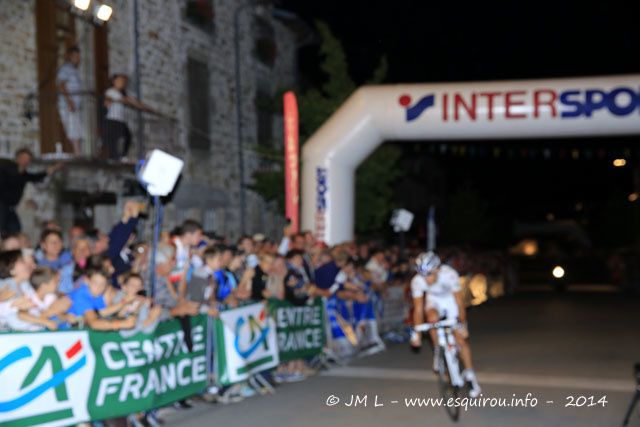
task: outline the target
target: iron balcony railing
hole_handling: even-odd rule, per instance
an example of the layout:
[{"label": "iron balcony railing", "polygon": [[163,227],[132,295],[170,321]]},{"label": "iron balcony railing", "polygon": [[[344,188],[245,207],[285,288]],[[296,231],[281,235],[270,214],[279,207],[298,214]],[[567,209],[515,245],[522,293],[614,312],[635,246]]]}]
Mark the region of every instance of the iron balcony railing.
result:
[{"label": "iron balcony railing", "polygon": [[[30,95],[24,102],[24,116],[28,119],[38,116],[41,110],[38,105],[38,99],[56,107],[55,118],[57,122],[54,126],[54,153],[46,153],[43,157],[104,159],[121,162],[131,162],[144,156],[147,151],[157,148],[179,155],[184,152],[181,128],[176,119],[156,112],[137,109],[125,104],[113,102],[111,115],[105,103],[105,97],[88,92],[70,94],[74,107],[74,111],[70,111],[69,105],[64,98],[55,94],[44,96]],[[72,137],[80,137],[78,150],[74,150]]]}]

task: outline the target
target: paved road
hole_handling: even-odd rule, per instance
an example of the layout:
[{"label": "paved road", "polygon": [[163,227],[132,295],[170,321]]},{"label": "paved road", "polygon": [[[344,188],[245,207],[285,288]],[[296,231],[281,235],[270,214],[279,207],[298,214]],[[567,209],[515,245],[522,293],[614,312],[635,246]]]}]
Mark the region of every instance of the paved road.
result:
[{"label": "paved road", "polygon": [[[640,299],[609,293],[570,293],[560,296],[549,293],[531,293],[495,302],[472,310],[470,317],[474,355],[485,397],[503,397],[510,401],[513,395],[522,399],[529,393],[539,401],[536,407],[472,408],[462,414],[459,425],[479,427],[511,426],[608,427],[620,425],[634,387],[631,375],[632,364],[640,359]],[[338,368],[300,383],[280,386],[275,395],[251,398],[236,404],[226,405],[201,403],[191,410],[167,414],[168,425],[195,426],[323,426],[446,426],[453,425],[442,408],[407,407],[404,398],[438,397],[436,381],[426,368],[430,365],[430,355],[426,352],[416,355],[410,353],[405,345],[394,345],[383,353],[354,361],[344,368]],[[606,395],[607,404],[590,407],[564,407],[568,396],[594,396],[596,401]],[[352,399],[352,394],[367,399],[367,403],[349,407],[344,404]],[[334,406],[326,406],[329,396],[336,396],[341,402]],[[640,418],[635,417],[630,425],[640,427]]]}]

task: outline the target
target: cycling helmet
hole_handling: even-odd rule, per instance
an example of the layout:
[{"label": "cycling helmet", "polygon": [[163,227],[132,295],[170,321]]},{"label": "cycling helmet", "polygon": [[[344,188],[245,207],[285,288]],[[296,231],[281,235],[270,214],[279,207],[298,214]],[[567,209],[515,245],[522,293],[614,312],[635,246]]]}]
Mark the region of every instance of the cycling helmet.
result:
[{"label": "cycling helmet", "polygon": [[441,262],[440,258],[433,252],[429,251],[430,252],[424,252],[420,254],[416,257],[415,264],[415,269],[419,274],[426,275],[430,273],[440,266]]}]

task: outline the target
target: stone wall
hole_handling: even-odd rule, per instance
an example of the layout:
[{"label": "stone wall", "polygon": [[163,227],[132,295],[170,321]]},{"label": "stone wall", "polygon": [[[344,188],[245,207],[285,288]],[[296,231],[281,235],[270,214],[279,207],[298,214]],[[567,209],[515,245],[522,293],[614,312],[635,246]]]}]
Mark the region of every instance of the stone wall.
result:
[{"label": "stone wall", "polygon": [[[205,31],[185,20],[185,3],[181,1],[172,2],[146,0],[139,3],[140,94],[143,100],[165,114],[177,118],[180,128],[181,145],[186,148],[189,118],[186,73],[188,59],[192,57],[206,63],[210,72],[209,100],[211,136],[211,145],[208,151],[187,151],[187,162],[180,193],[177,212],[191,211],[193,215],[215,217],[216,229],[235,237],[239,236],[240,224],[239,216],[240,208],[239,152],[237,141],[234,26],[234,12],[241,3],[233,0],[219,0],[214,2],[215,20],[213,33]],[[270,82],[274,95],[281,87],[290,87],[295,81],[296,48],[294,36],[278,21],[270,19],[275,31],[278,48],[278,58],[270,70],[255,59],[254,51],[253,16],[255,12],[250,8],[244,8],[240,15],[239,25],[240,31],[243,133],[245,168],[245,183],[249,184],[259,161],[252,147],[256,145],[256,112],[255,101],[256,85],[259,78]],[[133,52],[133,10],[129,7],[128,13],[115,16],[109,24],[110,68],[124,70],[132,76],[135,68]],[[278,234],[283,223],[281,215],[259,197],[245,189],[247,205],[246,232],[264,232]],[[282,141],[281,120],[274,116],[274,141]],[[215,196],[201,198],[211,203],[197,202],[203,188],[208,188]],[[169,208],[167,222],[181,221],[181,214],[171,215]],[[126,8],[132,3],[121,0],[120,7]]]},{"label": "stone wall", "polygon": [[0,156],[10,156],[18,148],[22,146],[28,146],[38,153],[38,118],[30,121],[24,118],[24,109],[25,95],[34,89],[37,83],[35,36],[34,16],[33,12],[35,0],[28,0],[3,1],[0,10],[0,39],[2,43],[0,50]]},{"label": "stone wall", "polygon": [[[185,20],[185,1],[139,0],[138,40],[140,68],[140,96],[142,100],[164,114],[177,120],[179,132],[178,141],[186,161],[182,182],[174,200],[174,206],[168,206],[165,218],[166,226],[171,227],[187,217],[193,217],[218,232],[236,239],[240,232],[240,197],[239,154],[237,138],[234,27],[234,12],[241,3],[237,0],[214,0],[215,19],[213,32],[205,31]],[[20,117],[24,95],[36,85],[36,75],[34,1],[6,0],[0,10],[0,36],[9,42],[0,46],[0,148],[12,152],[19,146],[30,144],[37,153],[38,137],[37,119],[26,124]],[[267,82],[273,95],[295,83],[296,53],[295,37],[282,23],[266,15],[262,15],[273,26],[277,47],[277,59],[271,68],[256,60],[254,52],[254,17],[257,11],[249,7],[241,9],[240,28],[243,134],[245,166],[245,183],[251,183],[254,171],[261,166],[261,160],[253,148],[256,144],[257,115],[255,101],[257,81]],[[187,61],[191,56],[207,64],[209,72],[210,150],[189,150],[187,138],[189,121],[187,79]],[[131,76],[130,92],[135,94],[134,13],[133,0],[112,0],[113,16],[109,23],[109,73],[125,73]],[[281,213],[250,190],[246,190],[246,232],[264,232],[278,238],[283,220]],[[274,114],[274,141],[282,147],[282,117]],[[31,199],[37,191],[46,192],[51,188],[45,186],[30,190]],[[84,185],[90,187],[93,178],[89,167]],[[57,213],[64,216],[65,208],[58,206]],[[104,172],[118,177],[118,172],[111,171]],[[103,220],[96,217],[97,224]]]}]

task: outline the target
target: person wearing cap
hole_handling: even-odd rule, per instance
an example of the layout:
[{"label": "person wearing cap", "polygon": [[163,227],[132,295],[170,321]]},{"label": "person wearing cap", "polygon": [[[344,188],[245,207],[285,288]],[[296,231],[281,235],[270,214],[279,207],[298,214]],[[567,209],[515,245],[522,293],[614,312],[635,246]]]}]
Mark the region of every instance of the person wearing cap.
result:
[{"label": "person wearing cap", "polygon": [[[462,373],[464,380],[471,384],[470,397],[474,398],[480,395],[481,389],[478,383],[473,369],[470,345],[467,340],[469,335],[466,324],[466,309],[460,284],[460,277],[457,271],[448,265],[442,264],[440,258],[432,251],[419,254],[415,261],[416,274],[411,281],[411,290],[414,308],[414,325],[423,324],[425,316],[428,323],[435,323],[441,320],[456,320],[461,323],[461,327],[454,329],[453,333],[460,349],[460,358],[465,368]],[[411,337],[411,346],[415,349],[419,349],[421,342],[421,334],[414,331]],[[437,332],[434,328],[429,331],[435,348],[437,348]],[[433,368],[434,372],[439,372],[439,359],[434,352]]]}]

